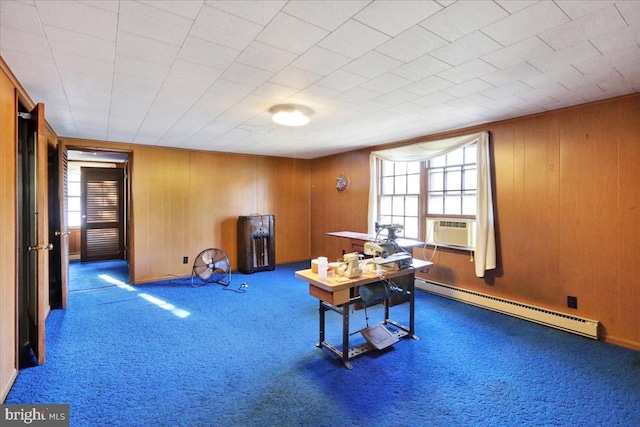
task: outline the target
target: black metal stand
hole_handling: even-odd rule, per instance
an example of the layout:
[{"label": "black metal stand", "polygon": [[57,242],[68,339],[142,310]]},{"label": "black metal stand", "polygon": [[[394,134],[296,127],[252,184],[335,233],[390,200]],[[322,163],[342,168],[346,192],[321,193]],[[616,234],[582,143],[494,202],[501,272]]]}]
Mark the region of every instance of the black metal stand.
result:
[{"label": "black metal stand", "polygon": [[[373,350],[377,350],[375,346],[368,342],[354,347],[349,347],[349,341],[350,333],[349,329],[350,313],[351,304],[361,300],[362,299],[358,296],[352,298],[347,302],[337,306],[321,300],[319,302],[319,342],[315,345],[320,348],[326,348],[341,359],[346,368],[352,369],[351,359]],[[389,318],[390,299],[384,299],[384,324],[388,324],[393,326],[398,329],[391,331],[399,339],[409,337],[415,340],[419,339],[415,334],[414,328],[415,326],[414,316],[415,308],[415,271],[412,267],[409,277],[409,284],[407,289],[409,308],[409,327],[405,326]],[[325,341],[325,322],[326,312],[330,310],[342,315],[342,349],[339,349],[333,345]]]}]

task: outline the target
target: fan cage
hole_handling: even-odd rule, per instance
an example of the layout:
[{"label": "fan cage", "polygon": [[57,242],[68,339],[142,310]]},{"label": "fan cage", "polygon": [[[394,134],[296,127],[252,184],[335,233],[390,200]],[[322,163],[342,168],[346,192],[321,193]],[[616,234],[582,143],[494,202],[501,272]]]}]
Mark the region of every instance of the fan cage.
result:
[{"label": "fan cage", "polygon": [[193,287],[199,286],[196,280],[196,278],[203,284],[216,283],[227,287],[231,282],[230,262],[228,256],[222,249],[214,248],[208,248],[199,253],[195,260],[192,268],[191,285]]}]

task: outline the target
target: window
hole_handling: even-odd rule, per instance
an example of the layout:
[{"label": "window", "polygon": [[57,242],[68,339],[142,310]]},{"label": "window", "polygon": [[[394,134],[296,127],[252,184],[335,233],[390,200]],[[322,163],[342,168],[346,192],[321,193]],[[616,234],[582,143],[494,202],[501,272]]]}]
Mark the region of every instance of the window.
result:
[{"label": "window", "polygon": [[67,178],[67,184],[68,188],[67,201],[67,214],[68,226],[71,228],[81,228],[81,167],[117,167],[114,163],[83,162],[81,161],[68,161]]},{"label": "window", "polygon": [[446,217],[474,219],[476,214],[477,180],[477,145],[474,143],[443,155],[425,161],[397,162],[379,159],[378,208],[378,221],[384,224],[401,224],[405,227],[402,236],[421,240],[426,238],[426,218]]}]

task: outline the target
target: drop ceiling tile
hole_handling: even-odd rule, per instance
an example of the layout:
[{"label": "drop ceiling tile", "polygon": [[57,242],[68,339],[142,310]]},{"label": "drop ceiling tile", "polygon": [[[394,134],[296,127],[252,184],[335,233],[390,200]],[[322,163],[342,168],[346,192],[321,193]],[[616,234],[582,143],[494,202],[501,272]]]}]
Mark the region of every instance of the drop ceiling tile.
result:
[{"label": "drop ceiling tile", "polygon": [[400,61],[407,63],[416,59],[448,43],[437,35],[419,26],[414,26],[380,46],[377,47],[376,50]]},{"label": "drop ceiling tile", "polygon": [[357,14],[354,18],[359,21],[388,35],[394,37],[439,11],[443,7],[435,2],[423,2],[399,0],[397,1],[384,1],[372,2],[364,9]]},{"label": "drop ceiling tile", "polygon": [[392,73],[413,81],[415,82],[423,79],[451,68],[451,65],[445,63],[429,55],[425,55],[406,64],[391,70]]},{"label": "drop ceiling tile", "polygon": [[240,55],[241,51],[236,49],[231,48],[210,42],[196,37],[188,36],[178,55],[178,58],[223,70],[227,69],[236,59]]},{"label": "drop ceiling tile", "polygon": [[32,3],[21,2],[15,1],[0,1],[0,25],[4,28],[9,28],[42,36],[44,36],[42,25],[38,16],[36,6]]},{"label": "drop ceiling tile", "polygon": [[357,13],[369,3],[369,1],[345,1],[341,2],[337,1],[308,1],[298,1],[288,2],[283,9],[284,12],[295,17],[329,31],[333,31]]},{"label": "drop ceiling tile", "polygon": [[573,20],[577,19],[583,16],[604,8],[613,4],[615,1],[561,1],[557,3],[558,7],[559,7]]},{"label": "drop ceiling tile", "polygon": [[616,6],[628,24],[634,26],[640,24],[640,2],[636,1],[620,1],[616,2]]},{"label": "drop ceiling tile", "polygon": [[456,108],[465,108],[472,107],[477,105],[481,105],[486,102],[492,100],[484,95],[477,93],[473,92],[469,94],[452,100],[446,103],[446,104]]},{"label": "drop ceiling tile", "polygon": [[80,2],[46,1],[38,1],[36,5],[40,19],[42,23],[107,40],[115,41],[116,37],[116,31],[118,24],[118,14]]},{"label": "drop ceiling tile", "polygon": [[245,49],[249,44],[262,31],[263,26],[242,18],[227,13],[221,10],[204,5],[201,9],[191,28],[189,35],[203,39],[224,46],[239,50]]},{"label": "drop ceiling tile", "polygon": [[134,58],[127,57],[119,55],[116,55],[115,64],[115,72],[126,74],[132,76],[161,81],[165,79],[169,72],[170,67],[139,60]]},{"label": "drop ceiling tile", "polygon": [[515,43],[483,56],[481,59],[497,68],[506,68],[531,59],[540,56],[554,52],[551,48],[537,37],[532,37]]},{"label": "drop ceiling tile", "polygon": [[251,93],[256,95],[274,99],[280,101],[282,101],[292,96],[298,92],[298,89],[293,88],[288,86],[284,86],[279,84],[268,81]]},{"label": "drop ceiling tile", "polygon": [[596,37],[587,42],[596,47],[601,53],[606,54],[619,50],[629,48],[634,46],[640,44],[640,24],[614,33],[609,33],[605,35]]},{"label": "drop ceiling tile", "polygon": [[567,48],[534,58],[528,60],[527,62],[543,72],[547,72],[556,69],[562,68],[570,64],[598,57],[602,54],[596,49],[592,43],[588,42],[582,42],[582,43],[571,46]]},{"label": "drop ceiling tile", "polygon": [[172,66],[168,77],[171,77],[193,81],[210,85],[214,83],[222,73],[223,71],[219,69],[188,61],[177,59]]},{"label": "drop ceiling tile", "polygon": [[362,103],[358,104],[353,107],[354,110],[366,113],[373,113],[378,111],[383,110],[388,107],[388,105],[374,100],[370,100]]},{"label": "drop ceiling tile", "polygon": [[[555,2],[541,1],[523,9],[501,20],[482,29],[481,31],[504,46],[506,46],[531,37],[537,34],[565,23],[569,22],[569,18],[556,6]],[[510,2],[504,2],[503,5]]]},{"label": "drop ceiling tile", "polygon": [[509,15],[504,9],[494,2],[480,1],[458,1],[435,14],[420,23],[421,26],[429,30],[433,33],[449,41],[453,41],[472,33]]},{"label": "drop ceiling tile", "polygon": [[613,77],[613,74],[606,73],[610,70],[614,70],[622,76],[629,76],[637,73],[639,69],[640,59],[640,47],[636,45],[630,48],[613,52],[599,57],[586,60],[573,64],[574,67],[582,73],[593,78],[603,79],[607,76]]},{"label": "drop ceiling tile", "polygon": [[115,40],[107,40],[83,34],[52,26],[45,25],[44,30],[51,50],[69,53],[105,61],[109,61],[113,62],[115,58],[115,51],[116,45]]},{"label": "drop ceiling tile", "polygon": [[52,58],[50,48],[45,37],[43,36],[32,33],[28,33],[18,30],[2,27],[0,30],[0,48],[4,51],[9,50],[37,57],[46,58]]},{"label": "drop ceiling tile", "polygon": [[497,50],[504,47],[481,32],[476,32],[461,38],[430,53],[430,55],[446,63],[454,66],[462,64],[472,59]]},{"label": "drop ceiling tile", "polygon": [[114,66],[113,62],[102,61],[91,58],[60,52],[55,52],[55,60],[57,68],[61,71],[65,70],[70,71],[99,76],[105,76],[108,78],[112,78],[114,71]]},{"label": "drop ceiling tile", "polygon": [[327,50],[317,46],[314,46],[292,63],[291,66],[325,76],[330,74],[350,62],[349,58],[339,54]]},{"label": "drop ceiling tile", "polygon": [[356,104],[362,103],[380,96],[380,93],[367,89],[360,87],[356,87],[337,96],[338,99],[348,102]]},{"label": "drop ceiling tile", "polygon": [[373,51],[372,51],[349,63],[343,67],[343,70],[368,78],[375,78],[402,65],[402,62],[398,61],[383,54]]},{"label": "drop ceiling tile", "polygon": [[442,89],[442,92],[456,97],[464,97],[493,88],[494,86],[487,82],[483,80],[478,79],[474,79],[448,88]]},{"label": "drop ceiling tile", "polygon": [[402,104],[410,101],[419,97],[419,95],[399,89],[375,98],[375,101],[384,103],[393,106]]},{"label": "drop ceiling tile", "polygon": [[123,31],[177,46],[182,46],[187,35],[193,24],[193,20],[138,2],[133,2],[129,1],[120,3],[118,23],[118,31]]},{"label": "drop ceiling tile", "polygon": [[349,20],[318,43],[317,45],[326,49],[343,55],[353,59],[358,58],[370,50],[380,45],[391,38],[384,34],[354,20]]},{"label": "drop ceiling tile", "polygon": [[239,100],[245,97],[253,91],[255,87],[240,83],[220,78],[209,88],[209,92],[218,94],[222,95]]},{"label": "drop ceiling tile", "polygon": [[361,87],[375,91],[381,93],[387,93],[406,86],[412,83],[412,81],[403,78],[394,74],[386,73],[361,85]]},{"label": "drop ceiling tile", "polygon": [[[162,80],[154,79],[149,79],[144,76],[138,76],[117,72],[115,72],[113,78],[113,88],[112,92],[114,96],[122,96],[126,98],[126,103],[132,106],[137,105],[141,102],[147,101],[149,105],[155,98],[162,85]],[[134,103],[131,98],[139,100],[139,102]]]},{"label": "drop ceiling tile", "polygon": [[500,86],[519,80],[525,79],[534,76],[539,75],[541,72],[527,63],[521,63],[480,77],[481,79],[496,86]]},{"label": "drop ceiling tile", "polygon": [[628,26],[614,5],[606,8],[544,32],[538,36],[557,51],[598,36],[619,31],[625,30]]},{"label": "drop ceiling tile", "polygon": [[336,90],[321,86],[317,84],[314,84],[301,91],[296,94],[296,97],[317,101],[322,101],[340,94],[340,92]]},{"label": "drop ceiling tile", "polygon": [[202,0],[177,1],[179,0],[149,1],[139,0],[140,2],[159,9],[193,20],[197,15],[200,9],[203,4]]},{"label": "drop ceiling tile", "polygon": [[535,89],[547,87],[559,83],[563,85],[566,89],[568,83],[570,85],[572,81],[578,81],[583,82],[585,78],[584,74],[583,74],[575,68],[571,66],[567,66],[560,69],[555,70],[542,74],[522,79],[522,82]]},{"label": "drop ceiling tile", "polygon": [[178,46],[123,31],[118,31],[118,39],[116,43],[116,54],[162,65],[171,66],[176,59],[180,49]]},{"label": "drop ceiling tile", "polygon": [[223,74],[221,78],[226,80],[235,82],[254,87],[255,88],[260,86],[272,77],[274,73],[241,64],[236,62],[229,67]]},{"label": "drop ceiling tile", "polygon": [[317,82],[318,85],[322,86],[342,92],[349,90],[366,82],[366,78],[357,75],[343,70],[338,70]]},{"label": "drop ceiling tile", "polygon": [[91,74],[87,74],[70,70],[60,70],[60,78],[66,91],[74,91],[87,92],[101,90],[110,91],[112,87],[113,77],[105,74],[99,75]]},{"label": "drop ceiling tile", "polygon": [[508,83],[508,84],[488,89],[481,92],[481,94],[492,99],[497,99],[516,95],[522,92],[530,91],[531,87],[519,81]]},{"label": "drop ceiling tile", "polygon": [[329,34],[326,30],[320,28],[289,15],[280,12],[262,31],[256,38],[256,40],[275,47],[297,54],[303,54],[313,46]]},{"label": "drop ceiling tile", "polygon": [[297,55],[259,42],[254,41],[247,47],[237,59],[237,62],[246,65],[272,72],[277,73],[298,57]]},{"label": "drop ceiling tile", "polygon": [[324,76],[294,67],[288,66],[270,79],[271,82],[298,89],[303,89],[308,86],[321,79]]},{"label": "drop ceiling tile", "polygon": [[227,0],[224,1],[217,0],[213,1],[205,1],[206,5],[222,10],[238,17],[244,18],[261,25],[267,25],[287,3],[287,1],[275,1],[275,0],[251,2],[247,1]]},{"label": "drop ceiling tile", "polygon": [[406,90],[419,95],[425,95],[442,90],[443,89],[448,88],[454,85],[453,83],[437,76],[431,76],[416,82],[409,85],[404,88]]},{"label": "drop ceiling tile", "polygon": [[414,103],[420,105],[424,107],[438,107],[442,106],[446,111],[450,111],[454,109],[453,107],[445,105],[448,102],[456,98],[452,95],[437,91],[424,96],[419,97],[411,101]]},{"label": "drop ceiling tile", "polygon": [[480,59],[474,59],[456,67],[450,68],[437,74],[437,76],[454,83],[462,83],[493,72],[497,70],[497,68]]},{"label": "drop ceiling tile", "polygon": [[407,102],[391,106],[385,110],[393,113],[403,115],[415,112],[421,110],[423,106],[410,102]]}]

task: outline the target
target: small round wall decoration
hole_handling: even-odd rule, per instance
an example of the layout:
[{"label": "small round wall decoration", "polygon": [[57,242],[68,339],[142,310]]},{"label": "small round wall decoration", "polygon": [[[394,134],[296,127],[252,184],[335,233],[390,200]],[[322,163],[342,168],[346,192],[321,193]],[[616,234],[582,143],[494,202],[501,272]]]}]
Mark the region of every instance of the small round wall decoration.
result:
[{"label": "small round wall decoration", "polygon": [[337,183],[336,187],[337,191],[341,192],[347,190],[349,186],[349,178],[344,174],[340,174],[336,179]]}]

